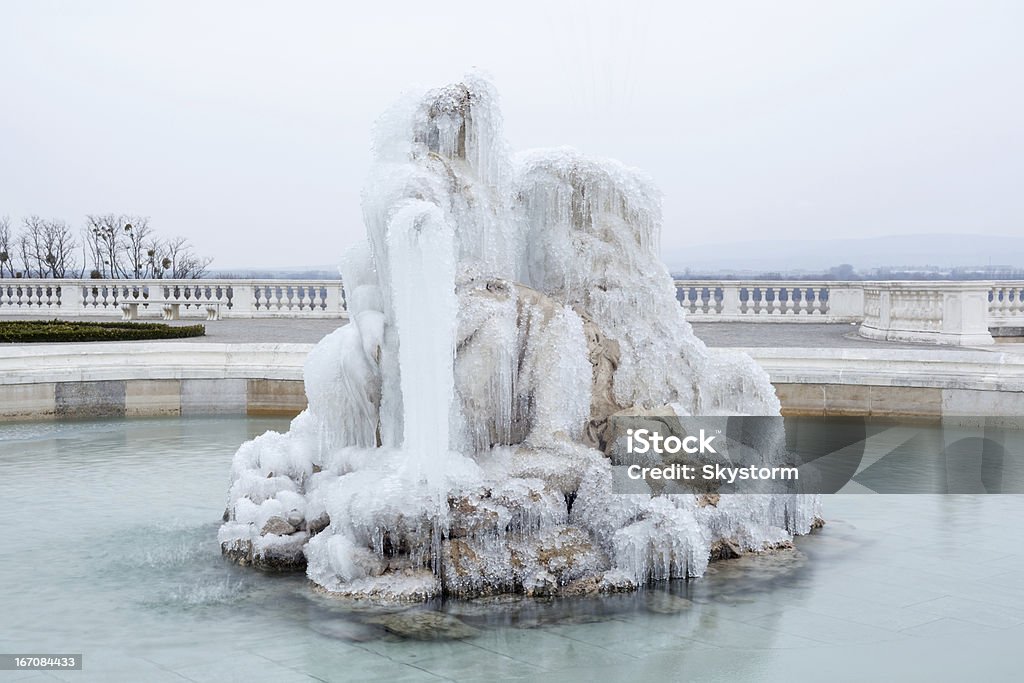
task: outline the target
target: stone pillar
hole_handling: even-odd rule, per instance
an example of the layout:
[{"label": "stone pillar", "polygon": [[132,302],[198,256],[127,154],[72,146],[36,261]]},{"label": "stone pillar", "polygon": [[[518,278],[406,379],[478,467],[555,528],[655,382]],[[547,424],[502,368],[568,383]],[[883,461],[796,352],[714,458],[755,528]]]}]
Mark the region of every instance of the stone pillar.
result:
[{"label": "stone pillar", "polygon": [[741,315],[740,308],[739,285],[735,283],[725,283],[724,281],[721,285],[722,291],[722,316],[737,316]]},{"label": "stone pillar", "polygon": [[253,317],[254,310],[254,286],[255,282],[251,280],[234,280],[229,282],[232,288],[232,307],[222,312],[222,317],[228,317],[249,318]]},{"label": "stone pillar", "polygon": [[879,300],[879,327],[883,330],[890,330],[892,323],[892,299],[891,292],[883,289],[880,293]]},{"label": "stone pillar", "polygon": [[952,286],[948,285],[949,290],[943,293],[943,311],[940,343],[960,345],[982,345],[995,343],[988,328],[988,294],[992,283],[958,283]]},{"label": "stone pillar", "polygon": [[61,292],[59,312],[63,316],[67,316],[71,317],[84,315],[83,286],[88,280],[69,279],[60,282]]},{"label": "stone pillar", "polygon": [[839,322],[861,322],[864,317],[864,291],[863,286],[851,283],[837,283],[829,286],[829,308],[828,317],[830,321]]}]

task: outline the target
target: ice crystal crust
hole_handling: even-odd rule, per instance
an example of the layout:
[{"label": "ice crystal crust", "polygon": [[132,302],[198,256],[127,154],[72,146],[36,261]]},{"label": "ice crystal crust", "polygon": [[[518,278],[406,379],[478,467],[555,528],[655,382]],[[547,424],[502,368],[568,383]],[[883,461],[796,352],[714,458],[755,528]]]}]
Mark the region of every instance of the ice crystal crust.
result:
[{"label": "ice crystal crust", "polygon": [[[634,588],[650,580],[701,576],[712,556],[778,546],[811,529],[818,515],[818,499],[808,496],[614,494],[607,450],[612,415],[777,415],[780,407],[765,373],[743,354],[711,350],[695,337],[675,298],[673,283],[658,256],[660,196],[647,177],[616,162],[588,158],[571,149],[539,150],[511,157],[503,140],[496,94],[488,81],[471,75],[464,82],[405,99],[384,115],[375,127],[375,163],[362,199],[368,239],[342,259],[351,321],[321,341],[306,360],[305,381],[309,407],[293,421],[288,434],[267,433],[242,446],[234,458],[228,506],[219,536],[225,554],[241,563],[267,567],[305,567],[310,579],[328,592],[395,600],[508,592],[549,595]],[[767,463],[785,457],[782,434],[769,435],[760,448]]]}]

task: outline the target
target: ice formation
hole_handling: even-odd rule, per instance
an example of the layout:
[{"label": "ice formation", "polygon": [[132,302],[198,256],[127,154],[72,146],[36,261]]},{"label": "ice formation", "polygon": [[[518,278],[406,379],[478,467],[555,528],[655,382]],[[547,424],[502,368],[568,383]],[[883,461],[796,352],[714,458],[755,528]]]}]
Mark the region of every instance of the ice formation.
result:
[{"label": "ice formation", "polygon": [[588,158],[570,149],[539,150],[512,157],[503,142],[495,92],[487,80],[472,75],[462,82],[406,99],[382,117],[375,132],[375,164],[362,199],[368,238],[342,262],[351,321],[321,341],[307,359],[304,375],[309,406],[283,435],[271,431],[242,446],[234,458],[228,506],[219,536],[224,553],[239,563],[276,568],[305,568],[309,578],[328,592],[388,599],[422,599],[439,595],[469,596],[503,592],[549,595],[635,588],[650,580],[701,576],[711,557],[778,546],[811,529],[818,516],[818,498],[798,495],[628,495],[613,493],[607,448],[610,416],[625,413],[659,415],[778,415],[779,404],[764,372],[743,354],[708,349],[693,333],[676,301],[673,283],[658,256],[660,196],[647,177],[616,162]]}]

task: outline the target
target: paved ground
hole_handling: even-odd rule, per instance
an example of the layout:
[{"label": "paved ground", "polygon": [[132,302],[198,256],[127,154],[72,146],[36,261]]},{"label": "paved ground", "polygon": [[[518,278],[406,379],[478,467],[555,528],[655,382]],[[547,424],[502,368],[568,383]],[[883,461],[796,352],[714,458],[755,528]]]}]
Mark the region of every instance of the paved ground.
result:
[{"label": "paved ground", "polygon": [[[206,337],[190,338],[190,341],[238,342],[276,342],[315,343],[348,321],[336,319],[229,319],[203,323],[206,327]],[[195,324],[195,320],[170,324]]]},{"label": "paved ground", "polygon": [[745,323],[741,322],[701,323],[696,322],[691,324],[697,336],[713,347],[768,347],[833,348],[924,348],[931,349],[944,348],[951,349],[956,347],[922,344],[915,344],[875,341],[858,336],[856,324],[776,323]]},{"label": "paved ground", "polygon": [[[694,322],[693,327],[697,335],[711,347],[869,348],[880,349],[921,348],[935,350],[955,350],[963,347],[873,341],[858,336],[856,325],[845,324],[775,323],[752,323],[734,322],[706,323]],[[239,343],[252,342],[279,342],[314,343],[343,324],[345,320],[331,319],[228,319],[206,323],[207,336],[174,341]],[[1005,351],[1020,350],[1023,344],[1003,342],[984,350]],[[185,320],[170,324],[187,325],[203,321]],[[92,317],[80,320],[109,321],[113,318]],[[0,320],[26,319],[12,316],[0,316]]]},{"label": "paved ground", "polygon": [[951,352],[962,351],[966,349],[1005,353],[1024,354],[1024,345],[1020,337],[1009,337],[997,338],[995,345],[965,347],[931,344],[919,344],[871,340],[858,336],[856,324],[763,323],[723,322],[719,323],[692,323],[695,333],[711,347],[811,348],[906,349],[920,349]]}]

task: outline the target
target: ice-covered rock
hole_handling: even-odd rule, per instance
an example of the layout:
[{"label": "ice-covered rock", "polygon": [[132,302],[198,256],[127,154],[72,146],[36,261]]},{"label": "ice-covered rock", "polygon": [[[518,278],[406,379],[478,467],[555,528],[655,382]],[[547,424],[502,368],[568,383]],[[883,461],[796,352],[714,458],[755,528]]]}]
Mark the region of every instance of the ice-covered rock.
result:
[{"label": "ice-covered rock", "polygon": [[[658,257],[660,195],[646,176],[616,162],[594,159],[569,149],[539,150],[512,157],[502,137],[496,92],[486,80],[471,75],[464,82],[405,99],[380,118],[374,135],[374,165],[362,199],[368,239],[342,258],[351,322],[320,341],[304,366],[308,407],[285,434],[270,432],[241,446],[233,462],[227,514],[219,535],[225,555],[246,565],[304,567],[311,581],[331,594],[385,600],[422,600],[436,595],[577,594],[634,588],[650,580],[701,576],[711,558],[784,545],[819,521],[817,498],[797,495],[720,495],[714,490],[671,496],[613,493],[608,444],[617,438],[610,417],[629,413],[659,420],[677,416],[778,415],[779,404],[765,373],[743,354],[708,349],[693,333],[675,298],[674,284]],[[782,435],[768,431],[758,446],[768,463],[785,456]]]}]

